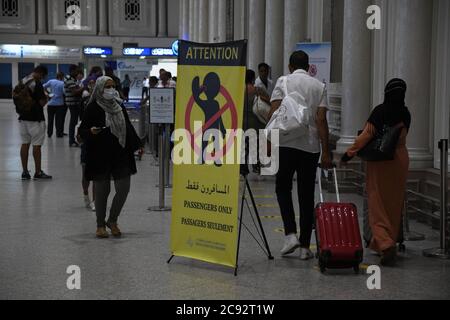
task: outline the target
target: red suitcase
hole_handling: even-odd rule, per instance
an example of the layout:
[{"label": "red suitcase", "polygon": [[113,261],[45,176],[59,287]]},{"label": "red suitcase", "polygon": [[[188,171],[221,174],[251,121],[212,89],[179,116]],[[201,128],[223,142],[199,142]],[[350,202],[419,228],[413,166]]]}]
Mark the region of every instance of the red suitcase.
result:
[{"label": "red suitcase", "polygon": [[358,218],[357,209],[356,205],[347,203],[341,203],[340,200],[336,169],[335,167],[334,172],[334,178],[338,203],[324,203],[321,179],[321,175],[319,175],[319,185],[321,201],[316,208],[316,227],[317,255],[319,259],[319,264],[320,270],[323,274],[327,268],[336,269],[353,268],[356,273],[359,273],[359,267],[363,259],[363,247]]}]

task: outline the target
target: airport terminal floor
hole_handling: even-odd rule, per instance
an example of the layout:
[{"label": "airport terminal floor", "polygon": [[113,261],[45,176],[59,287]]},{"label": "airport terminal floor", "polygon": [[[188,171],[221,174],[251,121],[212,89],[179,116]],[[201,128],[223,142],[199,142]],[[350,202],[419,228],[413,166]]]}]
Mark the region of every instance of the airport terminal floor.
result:
[{"label": "airport terminal floor", "polygon": [[[47,139],[43,151],[43,170],[54,177],[52,182],[22,182],[19,152],[20,134],[13,106],[0,109],[0,299],[174,299],[205,300],[210,299],[245,300],[352,299],[450,299],[450,261],[429,259],[422,256],[422,249],[438,246],[439,234],[428,226],[411,221],[411,228],[426,235],[428,240],[421,242],[406,242],[407,252],[401,255],[397,268],[381,268],[381,290],[368,290],[366,267],[379,262],[378,257],[366,251],[361,274],[356,276],[352,270],[330,271],[325,274],[320,273],[315,259],[304,263],[296,254],[289,258],[281,258],[279,252],[283,244],[282,221],[274,193],[274,180],[252,179],[251,184],[256,197],[263,223],[275,260],[270,262],[247,231],[243,231],[238,278],[233,275],[234,270],[176,257],[169,266],[166,262],[169,257],[170,213],[153,213],[146,211],[149,206],[157,204],[158,196],[157,185],[158,170],[152,157],[147,154],[138,165],[139,174],[132,178],[132,190],[119,223],[124,233],[123,239],[99,240],[95,238],[95,215],[84,208],[81,187],[80,149],[69,149],[67,139]],[[81,290],[67,290],[67,266],[76,265],[81,268]],[[356,203],[361,211],[363,199],[357,195],[344,194],[344,200]],[[251,229],[252,223],[248,214],[244,220]],[[171,200],[170,190],[167,200]]]}]

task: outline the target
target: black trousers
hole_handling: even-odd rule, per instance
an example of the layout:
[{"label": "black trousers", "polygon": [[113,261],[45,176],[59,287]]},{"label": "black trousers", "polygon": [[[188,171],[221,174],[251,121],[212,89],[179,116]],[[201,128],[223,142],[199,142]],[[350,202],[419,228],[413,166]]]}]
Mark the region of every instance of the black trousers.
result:
[{"label": "black trousers", "polygon": [[75,134],[75,130],[80,118],[80,107],[81,106],[77,105],[75,106],[71,106],[69,107],[71,118],[70,116],[69,133],[69,145],[75,144],[76,143]]},{"label": "black trousers", "polygon": [[64,127],[65,119],[67,111],[67,107],[63,106],[49,106],[47,107],[48,115],[48,125],[47,132],[49,137],[52,137],[54,130],[54,125],[56,129],[56,133],[57,137],[63,137],[64,131]]},{"label": "black trousers", "polygon": [[293,178],[295,173],[297,173],[298,193],[300,212],[300,243],[302,248],[308,248],[310,247],[314,221],[315,195],[315,183],[317,170],[320,154],[314,154],[295,149],[281,147],[280,150],[280,165],[276,180],[276,192],[283,220],[286,235],[297,233],[295,213],[292,197]]},{"label": "black trousers", "polygon": [[149,96],[149,88],[145,87],[142,89],[142,100],[143,100]]},{"label": "black trousers", "polygon": [[128,102],[129,100],[130,88],[124,87],[123,89],[123,93],[125,100],[126,101]]}]

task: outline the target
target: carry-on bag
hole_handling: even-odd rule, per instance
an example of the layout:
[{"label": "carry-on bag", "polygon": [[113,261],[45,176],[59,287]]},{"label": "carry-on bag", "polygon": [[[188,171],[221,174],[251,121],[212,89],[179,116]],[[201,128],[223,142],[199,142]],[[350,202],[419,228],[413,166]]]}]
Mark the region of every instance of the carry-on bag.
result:
[{"label": "carry-on bag", "polygon": [[334,168],[334,180],[336,189],[337,203],[329,202],[324,202],[323,192],[321,178],[322,169],[320,169],[319,181],[320,197],[321,201],[316,208],[316,226],[317,256],[319,260],[320,271],[323,273],[328,269],[338,269],[353,268],[355,273],[359,273],[364,251],[362,241],[356,205],[349,203],[341,203],[336,168]]}]

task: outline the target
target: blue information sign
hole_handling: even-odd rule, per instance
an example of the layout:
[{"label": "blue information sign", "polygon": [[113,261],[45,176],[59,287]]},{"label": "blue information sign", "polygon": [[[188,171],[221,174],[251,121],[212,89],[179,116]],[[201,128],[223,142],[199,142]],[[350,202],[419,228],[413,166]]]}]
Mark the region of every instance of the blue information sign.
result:
[{"label": "blue information sign", "polygon": [[113,53],[113,49],[110,47],[84,47],[83,50],[84,54],[87,55],[99,55],[111,56]]},{"label": "blue information sign", "polygon": [[172,48],[124,48],[123,51],[123,55],[126,56],[133,56],[152,57],[176,57],[177,55]]}]

